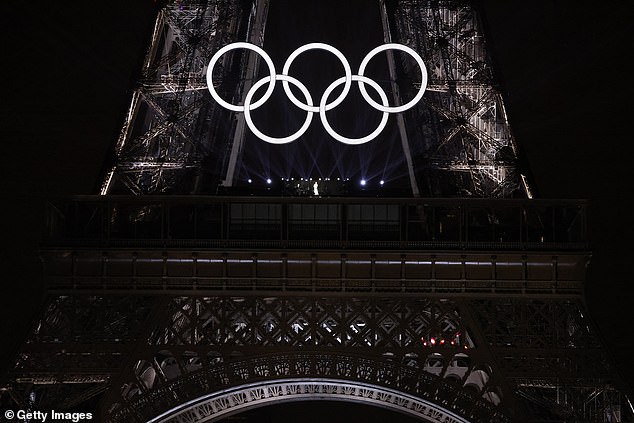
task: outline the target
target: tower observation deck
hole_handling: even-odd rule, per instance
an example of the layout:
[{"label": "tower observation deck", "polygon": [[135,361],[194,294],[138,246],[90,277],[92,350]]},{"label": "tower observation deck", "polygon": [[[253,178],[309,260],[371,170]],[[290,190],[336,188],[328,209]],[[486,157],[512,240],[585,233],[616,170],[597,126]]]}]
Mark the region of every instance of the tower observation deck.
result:
[{"label": "tower observation deck", "polygon": [[[590,255],[585,200],[547,200],[534,198],[529,176],[523,167],[492,66],[478,10],[466,1],[425,0],[285,2],[278,0],[182,1],[168,2],[158,14],[145,61],[111,160],[107,161],[99,194],[49,200],[47,204],[47,230],[40,248],[48,288],[46,304],[18,356],[2,395],[3,404],[36,410],[89,411],[103,422],[191,422],[216,421],[278,403],[335,400],[386,408],[424,422],[633,422],[632,407],[585,308],[583,287]],[[304,136],[280,146],[260,140],[241,111],[228,110],[212,98],[209,82],[220,97],[237,106],[264,96],[268,62],[246,47],[225,52],[209,73],[209,61],[221,48],[239,42],[256,45],[268,53],[279,74],[301,79],[316,106],[322,91],[343,75],[342,62],[323,51],[303,53],[286,74],[281,65],[297,47],[318,41],[339,49],[355,73],[365,55],[378,45],[396,43],[410,48],[422,58],[425,70],[403,50],[388,50],[371,59],[366,71],[391,104],[406,104],[424,88],[424,97],[408,110],[390,115],[375,139],[356,146],[336,141],[327,130],[320,112],[305,112],[292,105],[279,80],[269,102],[251,115],[261,132],[280,139],[298,130],[308,115],[315,114]],[[349,98],[325,113],[335,131],[351,138],[367,136],[383,117],[361,95],[353,80]]]}]

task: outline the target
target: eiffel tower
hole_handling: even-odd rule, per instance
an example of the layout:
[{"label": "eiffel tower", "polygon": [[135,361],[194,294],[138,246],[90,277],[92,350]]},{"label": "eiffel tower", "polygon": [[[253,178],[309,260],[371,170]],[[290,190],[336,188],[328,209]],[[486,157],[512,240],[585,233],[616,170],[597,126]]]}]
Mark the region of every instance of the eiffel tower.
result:
[{"label": "eiffel tower", "polygon": [[[587,202],[575,200],[543,200],[534,198],[528,176],[518,164],[518,152],[488,54],[478,11],[466,1],[405,0],[353,3],[357,6],[374,8],[380,42],[406,44],[422,56],[429,78],[423,100],[414,108],[397,116],[377,141],[395,148],[399,159],[378,149],[373,159],[388,157],[397,162],[392,181],[409,192],[392,191],[390,179],[358,187],[354,180],[366,177],[361,168],[320,175],[291,166],[256,177],[255,142],[241,114],[222,109],[211,99],[205,77],[209,60],[220,48],[240,40],[275,50],[275,31],[279,31],[279,2],[266,0],[171,1],[159,13],[138,84],[99,195],[68,198],[47,204],[47,237],[40,250],[48,286],[47,303],[18,356],[2,395],[4,408],[93,413],[96,422],[193,422],[222,420],[273,404],[308,401],[341,401],[386,408],[425,422],[633,422],[634,411],[585,308],[583,286],[590,254],[586,229]],[[263,69],[256,56],[243,50],[222,56],[213,83],[222,97],[242,102]],[[421,85],[420,73],[406,57],[388,52],[383,71],[385,90],[397,105],[413,97]],[[340,154],[348,162],[365,157],[354,147],[323,154],[325,162]],[[323,132],[294,142],[313,145]],[[319,195],[311,190],[314,183],[333,194]],[[294,146],[285,152],[293,157],[306,151]]]}]

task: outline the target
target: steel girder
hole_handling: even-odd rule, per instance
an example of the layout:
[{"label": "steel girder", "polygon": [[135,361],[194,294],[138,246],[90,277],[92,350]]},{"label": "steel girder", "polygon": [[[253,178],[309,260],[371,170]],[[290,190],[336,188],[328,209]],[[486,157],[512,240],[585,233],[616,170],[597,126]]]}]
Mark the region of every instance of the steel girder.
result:
[{"label": "steel girder", "polygon": [[[238,40],[246,30],[251,10],[247,3],[237,0],[224,0],[211,2],[177,2],[166,5],[159,14],[143,69],[143,75],[132,97],[132,101],[116,147],[114,165],[107,171],[101,190],[101,194],[124,193],[132,194],[169,193],[191,193],[202,189],[200,185],[221,178],[221,170],[234,128],[232,121],[218,108],[214,108],[208,100],[205,74],[209,59],[220,46]],[[236,91],[237,82],[231,78],[234,64],[231,57],[221,62],[215,74],[220,90]]]},{"label": "steel girder", "polygon": [[[135,93],[117,145],[115,163],[105,176],[101,193],[179,193],[204,192],[221,182],[230,185],[240,155],[244,125],[208,100],[205,79],[207,61],[220,46],[244,38],[260,44],[264,36],[267,2],[254,4],[256,11],[241,1],[225,1],[208,3],[182,2],[167,5],[159,15],[139,86]],[[433,196],[457,195],[479,197],[509,197],[521,191],[530,196],[525,177],[517,171],[517,148],[510,129],[504,103],[493,73],[480,23],[474,9],[467,2],[410,0],[387,3],[384,27],[387,39],[408,45],[421,54],[429,72],[429,85],[423,102],[405,116],[403,134],[412,174],[414,191]],[[218,65],[214,84],[223,97],[239,100],[251,82],[252,75],[246,73],[258,63],[247,63],[249,55],[224,56]],[[417,88],[417,71],[407,60],[393,61],[397,86],[394,96],[409,98]]]},{"label": "steel girder", "polygon": [[[521,409],[529,409],[532,422],[546,415],[573,416],[580,421],[599,421],[607,411],[622,412],[624,400],[614,384],[614,373],[579,299],[544,295],[540,298],[507,298],[502,294],[468,298],[458,294],[430,297],[423,294],[368,296],[359,294],[343,297],[317,293],[297,295],[281,293],[268,296],[243,291],[211,296],[135,295],[53,295],[32,336],[22,350],[15,366],[11,388],[15,397],[38,408],[53,404],[81,404],[92,396],[100,397],[103,411],[110,413],[113,421],[149,417],[147,407],[167,393],[179,392],[171,404],[197,397],[211,374],[225,373],[235,384],[261,381],[265,373],[273,378],[300,377],[298,360],[304,357],[312,377],[335,378],[337,373],[319,373],[316,362],[326,358],[338,366],[354,366],[356,379],[370,381],[380,366],[363,376],[357,368],[360,359],[406,369],[427,382],[415,385],[437,395],[423,398],[445,407],[457,401],[455,396],[443,397],[448,391],[460,396],[464,409],[480,411],[461,415],[476,421],[487,421],[492,415],[519,420]],[[399,389],[400,379],[384,379],[384,386]],[[263,363],[259,371],[253,363]]]},{"label": "steel girder", "polygon": [[[438,196],[454,195],[480,197],[509,197],[519,191],[530,196],[528,187],[522,185],[522,179],[517,167],[517,147],[511,132],[502,96],[493,72],[479,18],[471,4],[463,1],[402,0],[386,2],[392,40],[409,46],[420,53],[427,66],[429,81],[425,97],[418,107],[409,112],[406,118],[412,152],[422,186],[427,195]],[[416,81],[417,70],[404,60],[400,65],[400,74],[404,80]],[[418,87],[411,81],[409,90],[400,88],[406,98],[410,98]]]}]

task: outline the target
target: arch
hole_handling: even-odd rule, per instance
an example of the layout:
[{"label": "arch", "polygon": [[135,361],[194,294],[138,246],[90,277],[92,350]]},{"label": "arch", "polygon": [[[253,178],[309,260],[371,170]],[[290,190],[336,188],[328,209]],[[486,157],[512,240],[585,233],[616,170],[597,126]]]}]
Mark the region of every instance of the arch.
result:
[{"label": "arch", "polygon": [[[122,397],[122,402],[113,402],[107,412],[111,423],[120,423],[132,421],[145,422],[195,423],[216,420],[216,414],[209,414],[210,410],[222,410],[231,408],[233,412],[240,412],[237,406],[256,407],[267,402],[266,398],[273,398],[277,401],[304,401],[308,399],[335,399],[368,403],[397,410],[431,422],[440,421],[434,416],[442,416],[442,423],[463,423],[468,422],[509,423],[504,411],[487,398],[466,393],[461,384],[456,384],[441,375],[435,375],[418,366],[412,366],[408,360],[396,360],[331,351],[303,351],[251,356],[205,363],[199,368],[195,359],[195,370],[155,386],[152,390]],[[185,355],[192,358],[191,351]],[[175,413],[181,416],[174,420]]]},{"label": "arch", "polygon": [[257,383],[245,384],[199,397],[165,412],[149,420],[148,423],[198,423],[211,422],[235,414],[275,403],[322,400],[355,402],[367,405],[376,406],[407,414],[430,423],[470,423],[468,420],[430,401],[392,389],[372,384],[331,379],[312,378],[302,379],[302,378],[270,380]]}]

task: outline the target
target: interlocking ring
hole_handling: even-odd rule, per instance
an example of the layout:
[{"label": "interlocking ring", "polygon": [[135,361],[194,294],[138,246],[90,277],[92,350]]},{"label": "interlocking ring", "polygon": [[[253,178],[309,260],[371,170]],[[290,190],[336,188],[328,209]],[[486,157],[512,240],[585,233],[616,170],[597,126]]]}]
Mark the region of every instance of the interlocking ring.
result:
[{"label": "interlocking ring", "polygon": [[422,97],[426,88],[427,82],[427,73],[426,68],[422,59],[414,50],[407,46],[395,43],[390,43],[375,48],[368,53],[363,60],[359,68],[358,75],[363,76],[366,67],[370,60],[379,52],[389,50],[399,50],[407,53],[413,57],[421,69],[421,87],[415,97],[409,102],[400,106],[390,107],[376,103],[367,93],[363,80],[359,82],[359,89],[364,99],[374,108],[380,111],[391,113],[398,113],[407,110],[415,105]]},{"label": "interlocking ring", "polygon": [[[322,123],[327,132],[338,141],[346,144],[359,145],[370,141],[376,137],[383,130],[387,124],[388,112],[384,112],[379,125],[372,133],[364,137],[358,138],[350,138],[344,137],[337,133],[330,125],[326,116],[326,109],[325,105],[331,92],[338,86],[346,80],[346,77],[342,77],[331,84],[325,91],[321,100],[319,110]],[[379,95],[384,106],[388,106],[388,100],[386,94],[376,82],[364,76],[358,75],[353,75],[351,79],[359,82],[360,86],[365,83],[367,83],[375,89]]]},{"label": "interlocking ring", "polygon": [[[240,42],[226,45],[213,55],[209,63],[206,76],[208,88],[214,100],[225,109],[243,113],[248,127],[259,139],[272,144],[283,144],[291,142],[302,136],[308,129],[314,113],[319,113],[324,129],[337,141],[347,144],[357,145],[372,141],[386,127],[389,113],[400,113],[413,107],[421,100],[427,85],[427,70],[421,57],[412,48],[396,43],[390,43],[375,48],[368,53],[362,61],[357,75],[352,75],[350,65],[345,57],[339,50],[325,43],[310,43],[296,49],[286,60],[281,74],[276,74],[275,67],[270,57],[263,49],[250,43]],[[412,56],[421,69],[421,86],[415,97],[405,104],[398,106],[389,106],[387,96],[379,84],[364,75],[367,65],[376,54],[387,50],[400,50]],[[243,106],[228,103],[219,96],[213,85],[213,70],[220,57],[229,51],[240,48],[244,48],[255,52],[263,58],[269,70],[270,75],[257,81],[248,91]],[[295,106],[307,112],[306,120],[297,132],[286,137],[275,138],[262,133],[254,124],[250,112],[265,103],[271,97],[277,80],[281,81],[286,95]],[[342,63],[345,75],[331,83],[322,95],[318,106],[314,106],[312,98],[306,86],[296,79],[288,75],[292,63],[300,54],[313,49],[325,50],[336,56]],[[336,107],[344,101],[350,90],[352,81],[356,81],[363,98],[370,106],[383,113],[380,123],[374,131],[367,135],[359,138],[347,138],[337,133],[331,126],[326,117],[326,112]],[[296,98],[289,86],[289,82],[299,88],[305,98],[305,104]],[[342,92],[332,103],[327,103],[333,90],[341,84],[345,84]],[[373,100],[367,93],[366,84],[370,85],[379,95],[381,104]],[[260,99],[252,103],[256,91],[268,82],[268,88]]]},{"label": "interlocking ring", "polygon": [[[332,53],[340,60],[343,65],[345,73],[345,84],[342,93],[331,103],[326,105],[326,110],[330,110],[343,102],[351,87],[352,80],[351,77],[351,68],[345,56],[337,49],[327,44],[321,43],[310,43],[296,49],[288,58],[284,65],[282,72],[283,75],[288,75],[289,70],[292,63],[298,55],[304,52],[315,49],[321,49]],[[310,107],[296,99],[286,81],[283,81],[283,88],[288,98],[298,107],[303,110],[313,112],[318,112],[320,111],[318,106]]]},{"label": "interlocking ring", "polygon": [[228,45],[222,48],[213,55],[209,63],[206,75],[207,85],[210,92],[215,101],[225,108],[232,111],[243,112],[245,111],[244,106],[239,106],[233,105],[227,102],[220,97],[213,86],[213,82],[212,75],[215,65],[221,56],[230,51],[236,49],[243,48],[251,50],[257,53],[265,60],[272,78],[270,80],[269,86],[264,95],[260,100],[251,105],[251,110],[258,108],[268,100],[272,94],[275,86],[275,81],[274,77],[276,73],[275,67],[271,58],[263,49],[256,45],[244,42],[237,42]]},{"label": "interlocking ring", "polygon": [[[263,133],[256,127],[251,118],[250,112],[251,108],[251,101],[254,94],[260,87],[271,80],[270,76],[258,80],[247,93],[244,104],[244,115],[247,125],[254,134],[255,135],[262,140],[274,144],[283,144],[291,142],[295,140],[305,133],[312,121],[313,113],[308,111],[306,120],[300,129],[295,133],[287,137],[277,138],[271,137]],[[295,78],[285,75],[275,75],[274,79],[283,81],[283,84],[288,84],[290,82],[297,86],[305,97],[309,107],[313,105],[312,98],[308,90],[305,86]]]}]

